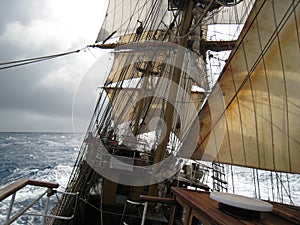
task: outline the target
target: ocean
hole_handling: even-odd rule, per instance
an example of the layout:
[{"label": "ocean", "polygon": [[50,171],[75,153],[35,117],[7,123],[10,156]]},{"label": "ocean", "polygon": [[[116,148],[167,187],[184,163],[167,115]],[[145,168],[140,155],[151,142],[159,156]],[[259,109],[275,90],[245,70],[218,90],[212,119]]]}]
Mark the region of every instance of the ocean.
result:
[{"label": "ocean", "polygon": [[[59,190],[64,191],[66,186],[80,147],[83,138],[83,134],[63,133],[12,133],[6,132],[0,134],[0,189],[12,182],[22,178],[27,178],[45,181],[56,182],[60,184]],[[14,212],[18,212],[23,207],[30,203],[41,193],[46,190],[33,187],[29,187],[17,193]],[[9,197],[0,203],[0,224],[4,223],[6,217],[6,213],[10,202],[10,197]],[[34,218],[30,216],[25,216],[13,224],[41,224],[41,217]],[[31,212],[38,212],[44,208],[45,201],[40,201]]]},{"label": "ocean", "polygon": [[[0,134],[0,189],[12,182],[22,178],[28,178],[38,180],[56,182],[60,184],[59,190],[64,191],[77,156],[83,139],[84,134],[62,133],[13,133],[5,132]],[[260,170],[253,170],[246,168],[225,166],[225,171],[227,171],[228,191],[252,197],[259,197],[267,200],[283,202],[300,206],[300,175],[269,172]],[[32,202],[40,194],[46,190],[34,187],[28,187],[17,193],[15,206],[13,212],[17,212],[25,206]],[[13,224],[42,224],[41,217],[24,216]],[[10,201],[10,196],[0,203],[0,224],[4,223],[6,218],[6,214]],[[30,212],[43,212],[45,205],[45,199],[36,204]],[[212,187],[211,174],[207,174],[207,181],[210,187]]]}]

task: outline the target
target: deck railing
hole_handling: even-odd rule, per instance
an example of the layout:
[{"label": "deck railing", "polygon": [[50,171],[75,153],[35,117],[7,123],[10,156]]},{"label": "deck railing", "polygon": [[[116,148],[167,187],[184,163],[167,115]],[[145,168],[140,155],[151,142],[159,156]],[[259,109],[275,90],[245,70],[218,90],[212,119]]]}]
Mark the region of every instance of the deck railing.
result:
[{"label": "deck railing", "polygon": [[[26,215],[31,216],[41,216],[43,219],[42,224],[46,224],[46,218],[55,218],[65,220],[71,220],[75,215],[69,216],[57,216],[49,214],[48,213],[49,206],[50,202],[50,197],[54,194],[59,193],[57,194],[74,195],[77,199],[78,193],[68,193],[55,190],[59,187],[59,183],[40,181],[24,178],[16,181],[8,185],[0,190],[0,202],[10,196],[11,196],[11,200],[8,208],[6,217],[6,221],[3,225],[8,225],[14,222],[19,218]],[[19,212],[12,216],[12,212],[17,192],[27,186],[33,186],[47,188],[45,192],[40,195],[31,203],[26,206]],[[45,196],[46,194],[47,199],[45,208],[43,213],[31,213],[27,211],[31,208]]]}]

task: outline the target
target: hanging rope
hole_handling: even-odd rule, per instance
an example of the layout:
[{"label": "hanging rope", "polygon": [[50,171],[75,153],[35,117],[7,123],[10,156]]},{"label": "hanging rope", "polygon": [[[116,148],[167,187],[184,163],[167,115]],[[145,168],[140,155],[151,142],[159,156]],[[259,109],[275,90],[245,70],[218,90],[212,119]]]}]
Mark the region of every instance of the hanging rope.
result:
[{"label": "hanging rope", "polygon": [[281,187],[280,185],[281,193],[280,191],[281,196],[281,200],[283,203],[283,197],[284,197],[282,188],[283,190],[284,188],[284,191],[286,194],[289,200],[292,205],[295,205],[292,199],[290,190],[289,189],[290,188],[289,185],[289,180],[286,181],[288,185],[288,189],[285,187],[285,184],[282,179],[282,173],[279,173],[279,174],[276,172],[275,172],[277,183],[278,181],[277,186],[279,186],[278,182],[279,184],[280,182]]},{"label": "hanging rope", "polygon": [[257,187],[258,193],[258,197],[260,200],[261,196],[261,191],[260,187],[259,178],[258,169],[255,169],[256,173]]},{"label": "hanging rope", "polygon": [[255,198],[257,198],[257,193],[256,180],[255,173],[254,169],[251,169],[253,177],[253,182],[255,194]]}]

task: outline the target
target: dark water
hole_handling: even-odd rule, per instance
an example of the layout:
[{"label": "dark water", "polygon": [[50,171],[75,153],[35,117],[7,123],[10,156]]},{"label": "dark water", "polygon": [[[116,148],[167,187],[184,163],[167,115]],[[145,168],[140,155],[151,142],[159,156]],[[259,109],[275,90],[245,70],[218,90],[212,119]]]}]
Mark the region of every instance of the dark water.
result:
[{"label": "dark water", "polygon": [[[83,135],[82,134],[64,133],[0,133],[0,187],[3,187],[8,184],[21,178],[27,178],[46,181],[56,182],[60,184],[59,190],[64,190],[69,178],[71,171],[79,150]],[[19,210],[26,204],[31,202],[41,193],[46,190],[38,188],[29,187],[19,192],[18,192],[16,197],[15,212]],[[10,198],[9,198],[0,203],[0,224],[3,224],[8,206]],[[40,224],[41,219],[27,216],[17,221],[16,224]],[[44,207],[44,201],[40,201],[34,208],[32,212],[36,212],[40,210]]]}]

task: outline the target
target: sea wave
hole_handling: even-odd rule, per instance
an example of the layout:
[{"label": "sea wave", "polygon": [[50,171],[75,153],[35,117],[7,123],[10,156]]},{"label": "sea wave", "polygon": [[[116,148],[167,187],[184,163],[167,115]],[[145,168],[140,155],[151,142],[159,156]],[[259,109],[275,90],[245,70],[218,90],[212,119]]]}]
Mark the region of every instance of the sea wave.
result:
[{"label": "sea wave", "polygon": [[[4,160],[0,160],[0,188],[2,188],[10,183],[22,178],[29,178],[31,179],[58,183],[60,185],[58,189],[63,191],[66,186],[76,158],[82,138],[82,134],[63,133],[0,133],[0,158]],[[13,213],[20,211],[23,207],[35,200],[46,189],[29,186],[17,192]],[[9,197],[0,203],[0,224],[4,223],[10,201],[10,197]],[[18,224],[41,224],[41,217],[24,216],[15,223]],[[45,207],[45,198],[36,204],[31,210],[31,212],[38,213]]]}]

